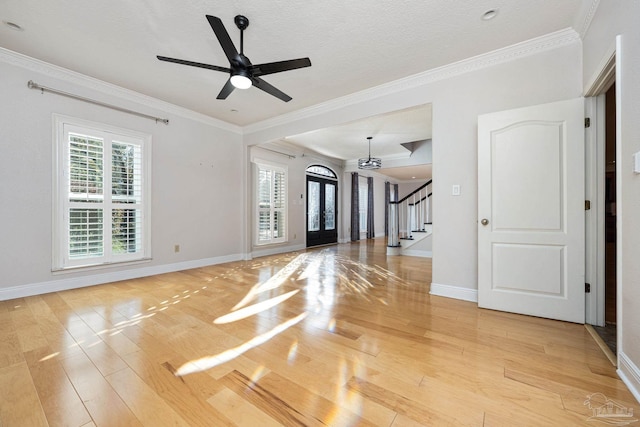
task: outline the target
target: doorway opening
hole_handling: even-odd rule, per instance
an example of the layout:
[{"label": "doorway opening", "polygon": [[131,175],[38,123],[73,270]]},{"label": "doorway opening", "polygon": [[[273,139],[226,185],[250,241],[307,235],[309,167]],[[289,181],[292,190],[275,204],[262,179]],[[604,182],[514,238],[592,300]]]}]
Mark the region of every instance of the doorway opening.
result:
[{"label": "doorway opening", "polygon": [[616,106],[615,83],[604,93],[605,103],[605,116],[604,120],[605,148],[604,152],[605,156],[604,215],[604,288],[604,326],[594,326],[595,330],[612,352],[617,355],[617,335],[616,330],[617,308],[617,292],[616,269],[617,249],[616,210]]},{"label": "doorway opening", "polygon": [[306,225],[306,246],[310,247],[337,243],[338,238],[337,225],[337,217],[338,183],[336,174],[330,169],[326,167],[318,165],[312,165],[307,168],[306,173],[307,190]]},{"label": "doorway opening", "polygon": [[621,336],[620,326],[617,321],[619,305],[616,298],[619,293],[618,259],[621,252],[617,226],[620,216],[616,201],[619,190],[619,170],[616,165],[620,163],[619,117],[620,113],[619,94],[621,88],[618,74],[620,58],[618,54],[621,40],[619,35],[603,57],[602,66],[593,76],[590,83],[586,87],[586,117],[591,118],[591,123],[585,122],[587,128],[585,133],[587,144],[592,154],[585,167],[587,179],[586,198],[595,201],[594,208],[587,214],[587,244],[585,248],[586,265],[585,276],[587,283],[595,284],[587,295],[586,304],[587,308],[586,327],[613,365],[618,366],[617,353]]}]

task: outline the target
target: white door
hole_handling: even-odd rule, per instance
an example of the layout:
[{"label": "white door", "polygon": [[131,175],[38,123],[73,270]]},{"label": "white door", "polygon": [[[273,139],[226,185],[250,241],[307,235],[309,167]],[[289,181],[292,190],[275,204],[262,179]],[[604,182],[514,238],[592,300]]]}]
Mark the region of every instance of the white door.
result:
[{"label": "white door", "polygon": [[584,115],[583,98],[482,115],[478,118],[478,251],[478,302],[480,307],[580,323],[585,321],[584,246]]}]

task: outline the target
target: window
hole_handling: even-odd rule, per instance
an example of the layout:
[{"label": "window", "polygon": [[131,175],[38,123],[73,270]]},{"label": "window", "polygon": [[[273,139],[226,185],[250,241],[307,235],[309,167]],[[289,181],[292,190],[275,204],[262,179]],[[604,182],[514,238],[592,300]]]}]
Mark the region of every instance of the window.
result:
[{"label": "window", "polygon": [[55,231],[53,265],[54,270],[140,260],[150,257],[149,220],[150,170],[149,165],[151,136],[130,131],[56,115],[54,121],[56,136],[57,163],[54,171],[55,201],[54,217]]},{"label": "window", "polygon": [[286,200],[287,182],[286,169],[276,166],[258,163],[257,166],[256,181],[257,207],[257,216],[256,220],[257,228],[256,233],[258,245],[266,244],[279,243],[286,241],[287,218],[286,215]]},{"label": "window", "polygon": [[358,186],[359,198],[358,202],[359,208],[359,232],[366,232],[367,228],[368,194],[368,184],[366,178],[359,177],[360,181]]},{"label": "window", "polygon": [[338,179],[337,178],[334,172],[328,168],[320,165],[312,165],[307,168],[306,171],[308,173],[322,176],[334,179]]}]

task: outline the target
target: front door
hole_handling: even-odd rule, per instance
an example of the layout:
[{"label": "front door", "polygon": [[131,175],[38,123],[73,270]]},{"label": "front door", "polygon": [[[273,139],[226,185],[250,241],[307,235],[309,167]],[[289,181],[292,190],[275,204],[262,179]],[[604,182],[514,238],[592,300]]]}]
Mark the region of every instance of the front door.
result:
[{"label": "front door", "polygon": [[307,247],[337,243],[337,181],[331,180],[309,175],[307,175]]},{"label": "front door", "polygon": [[480,307],[581,323],[585,322],[584,245],[584,116],[583,98],[483,115],[478,118],[478,281],[478,302]]}]

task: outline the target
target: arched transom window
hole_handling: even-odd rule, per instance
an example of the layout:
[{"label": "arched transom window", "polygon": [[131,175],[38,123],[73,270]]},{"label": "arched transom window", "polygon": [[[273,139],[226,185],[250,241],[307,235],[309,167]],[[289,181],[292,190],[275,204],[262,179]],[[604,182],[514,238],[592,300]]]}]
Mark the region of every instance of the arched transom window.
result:
[{"label": "arched transom window", "polygon": [[306,172],[312,174],[326,177],[334,179],[338,179],[335,173],[330,169],[324,166],[318,165],[312,165],[312,166],[307,167]]}]

